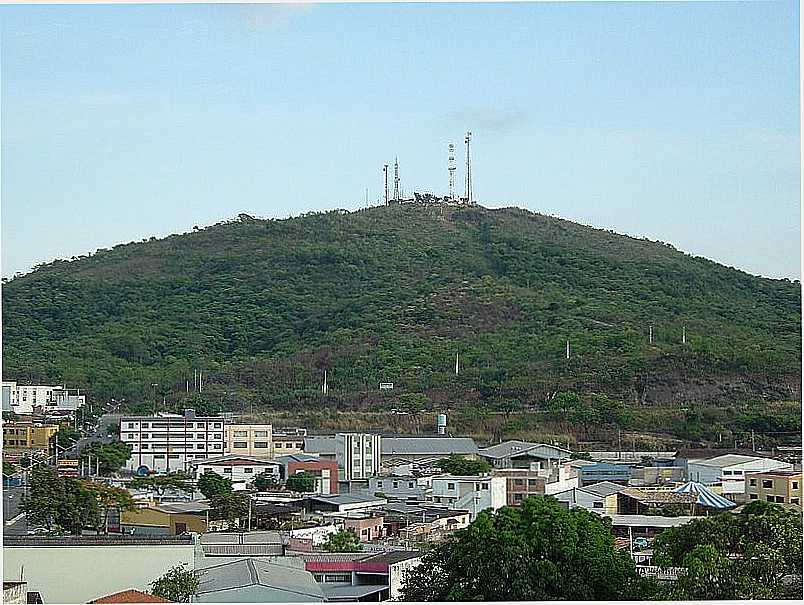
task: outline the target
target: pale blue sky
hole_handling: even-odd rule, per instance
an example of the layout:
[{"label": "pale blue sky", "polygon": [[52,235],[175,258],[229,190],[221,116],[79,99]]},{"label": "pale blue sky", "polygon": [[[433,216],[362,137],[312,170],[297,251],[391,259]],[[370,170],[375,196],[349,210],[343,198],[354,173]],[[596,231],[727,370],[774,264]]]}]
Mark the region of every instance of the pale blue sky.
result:
[{"label": "pale blue sky", "polygon": [[474,196],[487,206],[515,205],[624,233],[668,241],[680,249],[764,276],[800,277],[799,43],[797,2],[590,3],[455,5],[328,5],[280,7],[263,5],[83,6],[2,7],[2,274],[26,271],[39,262],[82,254],[123,242],[187,231],[244,213],[280,218],[312,210],[363,207],[366,186],[373,201],[381,195],[381,167],[398,153],[405,190],[447,190],[446,145],[453,140],[462,156],[464,130],[474,131]]}]

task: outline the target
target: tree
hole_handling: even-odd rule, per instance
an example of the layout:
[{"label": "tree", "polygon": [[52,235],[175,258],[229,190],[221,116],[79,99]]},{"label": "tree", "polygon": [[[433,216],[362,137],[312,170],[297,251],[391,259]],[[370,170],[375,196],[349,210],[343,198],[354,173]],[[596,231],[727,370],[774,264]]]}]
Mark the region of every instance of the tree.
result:
[{"label": "tree", "polygon": [[185,563],[172,568],[161,577],[151,582],[150,589],[152,594],[172,602],[190,602],[192,597],[196,595],[199,587],[199,581],[193,572],[187,569]]},{"label": "tree", "polygon": [[350,529],[340,530],[337,533],[331,534],[330,533],[322,547],[326,552],[358,552],[362,551],[362,545],[358,536],[354,530]]},{"label": "tree", "polygon": [[110,510],[114,509],[122,512],[135,510],[136,506],[133,497],[126,489],[110,486],[92,481],[82,481],[82,487],[94,495],[99,507],[103,512],[102,523],[98,529],[105,533],[107,528],[108,515]]},{"label": "tree", "polygon": [[60,427],[57,433],[57,442],[59,446],[66,447],[70,447],[81,438],[80,432],[70,426],[65,424]]},{"label": "tree", "polygon": [[10,477],[14,475],[16,471],[15,467],[7,461],[3,460],[2,473],[4,477]]},{"label": "tree", "polygon": [[657,564],[664,567],[674,566],[686,568],[686,573],[667,589],[664,597],[672,599],[694,600],[713,598],[734,600],[800,598],[802,594],[802,523],[800,513],[767,502],[755,501],[746,505],[739,514],[722,513],[698,519],[688,524],[667,530],[658,537],[655,544]]},{"label": "tree", "polygon": [[146,477],[138,477],[131,481],[129,487],[137,489],[148,489],[160,496],[164,494],[167,489],[173,489],[190,494],[193,492],[193,488],[190,477],[179,470],[178,472],[170,473],[163,475],[154,475]]},{"label": "tree", "polygon": [[208,500],[217,495],[232,493],[233,489],[231,480],[211,471],[202,474],[197,483],[197,488]]},{"label": "tree", "polygon": [[88,527],[96,528],[100,526],[101,518],[100,507],[95,494],[85,487],[82,482],[76,479],[59,477],[55,469],[46,465],[39,465],[31,472],[30,490],[21,503],[21,509],[26,513],[29,525],[43,527],[49,530],[67,531],[79,536],[83,528]]},{"label": "tree", "polygon": [[93,466],[89,467],[94,469],[96,464],[101,475],[109,475],[117,471],[125,465],[131,454],[131,445],[121,442],[115,442],[107,444],[95,443],[83,449],[80,458]]},{"label": "tree", "polygon": [[443,472],[455,475],[467,476],[484,474],[490,471],[492,467],[489,463],[483,460],[469,460],[459,455],[452,455],[448,457],[439,460],[435,463]]},{"label": "tree", "polygon": [[255,476],[251,484],[253,487],[259,491],[266,491],[270,489],[278,487],[279,483],[274,475],[267,471],[265,471]]},{"label": "tree", "polygon": [[297,492],[311,492],[315,491],[316,485],[316,476],[311,473],[305,471],[303,472],[294,474],[288,477],[285,483],[286,489]]},{"label": "tree", "polygon": [[520,507],[504,507],[496,511],[484,510],[467,529],[456,532],[453,539],[425,554],[420,565],[406,574],[402,590],[402,601],[485,600],[491,601],[524,600],[637,600],[647,598],[653,593],[653,583],[639,577],[629,553],[615,550],[610,524],[606,519],[583,509],[564,509],[553,497],[525,498]]},{"label": "tree", "polygon": [[239,520],[241,521],[248,516],[250,505],[250,496],[246,493],[230,491],[216,494],[210,498],[210,518],[214,520],[223,520],[227,521],[229,528],[233,529]]}]

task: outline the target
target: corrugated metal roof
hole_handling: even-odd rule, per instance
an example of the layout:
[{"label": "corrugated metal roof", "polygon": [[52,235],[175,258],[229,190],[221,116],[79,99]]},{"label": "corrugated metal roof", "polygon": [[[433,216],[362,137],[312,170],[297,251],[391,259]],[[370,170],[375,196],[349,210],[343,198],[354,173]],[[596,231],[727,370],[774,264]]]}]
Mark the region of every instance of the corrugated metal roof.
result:
[{"label": "corrugated metal roof", "polygon": [[199,570],[199,584],[198,595],[202,596],[221,591],[244,588],[257,585],[272,589],[295,594],[300,594],[311,597],[315,600],[321,600],[323,593],[311,574],[300,565],[287,562],[279,563],[275,560],[269,561],[249,558],[208,567]]},{"label": "corrugated metal roof", "polygon": [[481,449],[478,453],[482,456],[496,459],[505,458],[526,453],[537,448],[554,451],[557,457],[566,457],[570,455],[571,451],[550,444],[526,442],[518,440],[511,440]]},{"label": "corrugated metal roof", "polygon": [[419,454],[423,455],[444,454],[478,454],[478,448],[474,441],[470,438],[423,437],[419,438],[395,437],[383,437],[381,443],[382,455],[404,454],[409,455]]},{"label": "corrugated metal roof", "polygon": [[584,486],[578,489],[600,496],[606,496],[621,492],[627,488],[627,486],[619,485],[615,483],[607,481],[603,481],[590,485]]}]

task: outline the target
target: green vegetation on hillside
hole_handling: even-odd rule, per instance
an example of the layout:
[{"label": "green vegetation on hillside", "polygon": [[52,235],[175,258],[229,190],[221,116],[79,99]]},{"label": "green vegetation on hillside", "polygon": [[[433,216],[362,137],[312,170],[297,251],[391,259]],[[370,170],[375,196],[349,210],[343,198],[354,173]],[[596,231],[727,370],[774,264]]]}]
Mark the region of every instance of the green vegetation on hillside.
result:
[{"label": "green vegetation on hillside", "polygon": [[[5,378],[79,385],[97,400],[124,400],[129,410],[150,411],[165,398],[168,408],[195,407],[206,411],[322,408],[391,410],[407,394],[407,407],[483,406],[509,419],[525,408],[559,415],[577,424],[626,425],[635,419],[627,413],[631,406],[789,400],[800,398],[800,287],[787,280],[763,279],[678,252],[669,245],[622,236],[518,209],[434,209],[416,205],[312,214],[286,220],[257,220],[246,217],[183,235],[117,246],[73,261],[56,261],[7,283],[3,290]],[[203,370],[203,393],[191,393],[195,369]],[[556,392],[577,393],[579,400],[555,401]],[[394,391],[379,393],[378,382],[394,382]],[[329,395],[321,394],[324,369],[328,373]],[[565,359],[566,340],[570,339],[571,359]],[[648,342],[648,326],[653,325],[654,344]],[[686,327],[687,345],[681,343],[682,327]],[[461,373],[453,371],[457,352]]]}]

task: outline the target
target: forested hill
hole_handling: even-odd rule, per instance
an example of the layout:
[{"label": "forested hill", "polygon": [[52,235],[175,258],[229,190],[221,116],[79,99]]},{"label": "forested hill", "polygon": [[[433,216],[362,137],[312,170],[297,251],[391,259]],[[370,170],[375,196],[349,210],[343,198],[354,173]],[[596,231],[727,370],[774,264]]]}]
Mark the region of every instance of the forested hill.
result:
[{"label": "forested hill", "polygon": [[[230,407],[288,407],[337,405],[341,408],[386,405],[402,393],[420,393],[440,405],[508,401],[539,407],[556,392],[602,393],[625,402],[654,403],[798,398],[800,370],[800,286],[795,282],[760,278],[682,253],[669,245],[631,238],[518,209],[456,209],[406,205],[305,215],[285,220],[257,220],[248,216],[183,235],[122,245],[70,261],[57,261],[8,282],[3,289],[4,379],[65,383],[86,389],[93,397],[178,402],[197,368],[203,369],[206,395]],[[393,397],[379,394],[378,382],[394,382]],[[321,395],[323,369],[328,369],[329,396]],[[455,352],[460,356],[460,374],[455,376]],[[565,359],[566,340],[570,339],[571,359]],[[649,325],[653,326],[654,344],[648,342]]]}]

